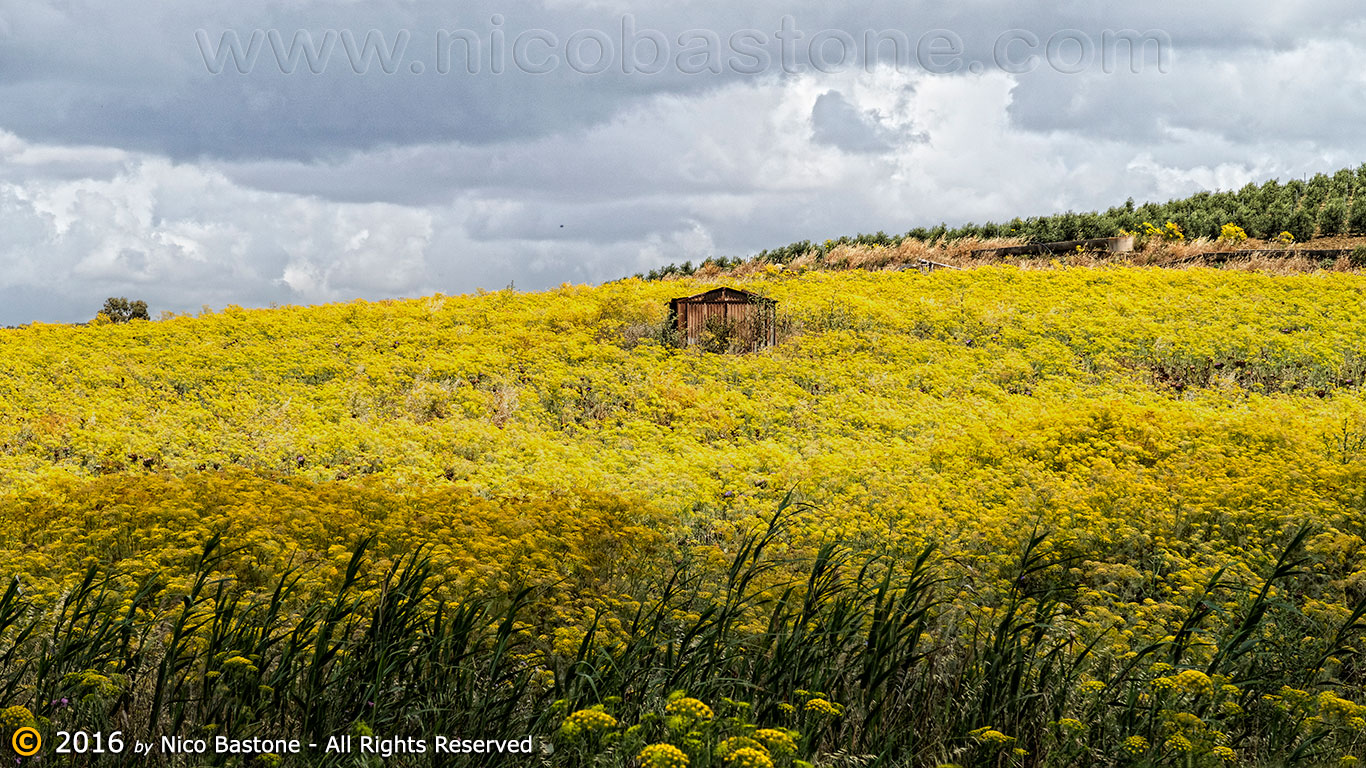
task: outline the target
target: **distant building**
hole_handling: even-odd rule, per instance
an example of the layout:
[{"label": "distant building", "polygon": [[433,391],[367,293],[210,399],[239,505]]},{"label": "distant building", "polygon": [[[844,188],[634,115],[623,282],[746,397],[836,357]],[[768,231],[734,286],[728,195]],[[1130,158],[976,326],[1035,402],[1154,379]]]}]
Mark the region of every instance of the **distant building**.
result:
[{"label": "distant building", "polygon": [[751,352],[776,344],[777,338],[776,304],[774,300],[745,291],[728,287],[721,287],[693,296],[672,299],[669,303],[670,318],[676,328],[680,344],[687,346],[700,346],[709,351],[720,352]]}]

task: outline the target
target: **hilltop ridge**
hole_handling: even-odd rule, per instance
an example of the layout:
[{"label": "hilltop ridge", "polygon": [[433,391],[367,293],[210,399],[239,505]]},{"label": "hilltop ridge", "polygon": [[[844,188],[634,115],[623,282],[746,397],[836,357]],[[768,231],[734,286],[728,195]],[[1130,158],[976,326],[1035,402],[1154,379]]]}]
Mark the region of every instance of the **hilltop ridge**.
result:
[{"label": "hilltop ridge", "polygon": [[[1104,211],[1060,213],[953,227],[943,224],[914,228],[902,234],[877,233],[838,237],[820,242],[804,240],[744,257],[709,257],[697,263],[673,264],[636,276],[649,279],[750,270],[774,264],[834,268],[907,265],[930,254],[950,257],[957,263],[977,262],[996,263],[1001,259],[973,257],[973,250],[1015,245],[1110,237],[1128,233],[1138,235],[1140,254],[1119,259],[1142,265],[1165,265],[1191,260],[1202,252],[1260,248],[1283,249],[1288,259],[1296,259],[1296,244],[1313,243],[1315,248],[1363,249],[1351,267],[1366,266],[1366,166],[1282,182],[1275,179],[1260,184],[1250,183],[1236,191],[1205,191],[1163,203],[1136,204],[1132,199]],[[1279,268],[1294,271],[1331,266],[1316,260],[1312,263],[1288,263]],[[1226,225],[1234,225],[1246,240],[1227,236]]]}]

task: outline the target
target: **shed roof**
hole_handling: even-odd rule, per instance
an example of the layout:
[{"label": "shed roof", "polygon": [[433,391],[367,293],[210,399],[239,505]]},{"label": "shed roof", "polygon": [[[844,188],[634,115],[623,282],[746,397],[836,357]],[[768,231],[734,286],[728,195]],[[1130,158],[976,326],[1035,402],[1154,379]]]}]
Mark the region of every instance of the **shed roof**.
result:
[{"label": "shed roof", "polygon": [[720,287],[696,295],[672,299],[670,303],[675,305],[681,303],[757,303],[772,302],[773,300],[754,293],[729,287]]}]

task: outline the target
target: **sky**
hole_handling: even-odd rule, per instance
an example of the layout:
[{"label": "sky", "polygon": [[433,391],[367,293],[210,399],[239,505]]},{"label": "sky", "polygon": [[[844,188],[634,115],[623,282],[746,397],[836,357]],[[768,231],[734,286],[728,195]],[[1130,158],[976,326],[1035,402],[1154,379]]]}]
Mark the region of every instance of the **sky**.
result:
[{"label": "sky", "polygon": [[146,300],[153,313],[388,298],[607,281],[674,262],[748,254],[800,240],[1099,208],[1354,167],[1366,160],[1366,9],[1351,0],[1107,3],[1086,1],[984,0],[835,3],[781,2],[546,0],[519,5],[392,0],[356,2],[0,0],[0,324],[89,321],[109,295]]}]

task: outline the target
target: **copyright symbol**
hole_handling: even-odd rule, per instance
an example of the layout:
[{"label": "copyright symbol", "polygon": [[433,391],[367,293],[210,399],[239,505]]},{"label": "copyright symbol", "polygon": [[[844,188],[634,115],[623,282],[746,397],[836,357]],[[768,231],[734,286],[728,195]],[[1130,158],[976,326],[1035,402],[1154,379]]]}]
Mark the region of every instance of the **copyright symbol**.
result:
[{"label": "copyright symbol", "polygon": [[40,750],[42,742],[41,736],[35,728],[29,727],[24,727],[16,730],[12,738],[12,747],[15,753],[22,757],[32,756]]}]

